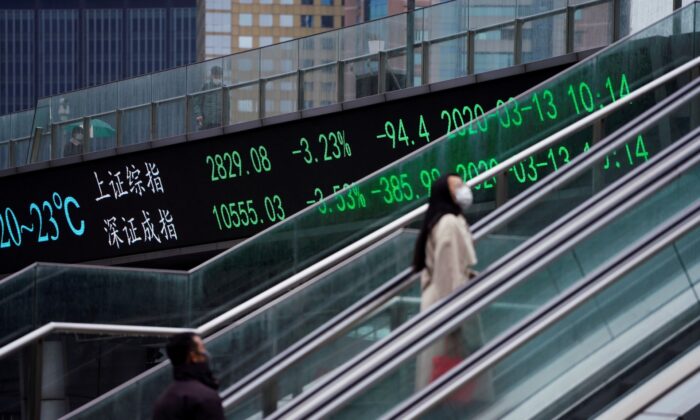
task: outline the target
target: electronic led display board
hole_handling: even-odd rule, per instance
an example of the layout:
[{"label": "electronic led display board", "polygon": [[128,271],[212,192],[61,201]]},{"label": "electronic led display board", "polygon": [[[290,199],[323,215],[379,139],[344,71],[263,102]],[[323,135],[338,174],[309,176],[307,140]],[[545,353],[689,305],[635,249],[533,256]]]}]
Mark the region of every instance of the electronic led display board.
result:
[{"label": "electronic led display board", "polygon": [[[527,119],[550,121],[558,119],[557,101],[572,101],[580,113],[598,109],[597,97],[607,88],[616,95],[624,94],[627,82],[621,74],[600,85],[572,84],[567,92],[544,91],[522,104],[512,97],[564,69],[560,66],[388,102],[214,137],[0,178],[0,274],[15,271],[35,261],[78,262],[191,246],[249,237],[368,174],[425,145],[500,104],[504,110],[485,122],[474,122],[463,128],[471,133],[488,129],[488,123],[515,127]],[[320,213],[349,211],[364,207],[370,199],[389,204],[421,197],[436,175],[428,169],[410,179],[401,175],[380,178],[374,187],[365,191],[350,188],[331,205],[319,207]],[[510,172],[520,182],[535,182],[538,171],[563,165],[574,152],[562,147],[551,150],[545,160],[520,164]],[[498,163],[491,161],[466,162],[453,169],[468,179]],[[643,145],[632,145],[625,157],[609,164],[613,165],[645,159]]]}]

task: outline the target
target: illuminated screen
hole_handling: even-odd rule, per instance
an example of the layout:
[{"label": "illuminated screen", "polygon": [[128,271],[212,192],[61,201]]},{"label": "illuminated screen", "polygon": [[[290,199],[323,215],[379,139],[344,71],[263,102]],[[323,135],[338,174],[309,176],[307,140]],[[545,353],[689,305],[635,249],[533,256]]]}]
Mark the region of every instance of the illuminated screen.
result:
[{"label": "illuminated screen", "polygon": [[[4,191],[0,205],[0,273],[15,271],[35,261],[64,262],[87,261],[245,238],[281,220],[462,125],[468,134],[488,130],[492,123],[506,128],[534,118],[543,121],[560,119],[559,102],[569,100],[580,114],[598,108],[600,93],[622,96],[629,90],[625,77],[612,77],[600,86],[573,83],[567,92],[542,92],[523,104],[511,98],[562,70],[561,66],[382,103],[215,137],[0,178],[0,191]],[[431,182],[442,169],[428,168],[416,174],[399,174],[380,178],[372,188],[362,191],[350,187],[329,205],[318,207],[321,213],[352,211],[367,206],[369,202],[391,204],[426,196]],[[563,146],[551,149],[544,159],[525,162],[512,169],[512,177],[523,183],[536,181],[543,171],[558,168],[577,152]],[[633,165],[647,157],[641,139],[608,165]],[[448,167],[468,179],[498,163],[493,158]],[[481,122],[469,122],[502,103],[502,111]],[[479,188],[493,188],[488,182]]]}]

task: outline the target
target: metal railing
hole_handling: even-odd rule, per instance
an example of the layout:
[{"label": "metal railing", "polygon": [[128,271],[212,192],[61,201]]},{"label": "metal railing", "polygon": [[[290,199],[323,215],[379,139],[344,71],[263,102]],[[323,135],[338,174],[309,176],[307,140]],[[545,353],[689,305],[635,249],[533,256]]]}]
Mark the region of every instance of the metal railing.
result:
[{"label": "metal railing", "polygon": [[[496,53],[505,57],[505,67],[605,45],[624,35],[620,19],[623,3],[618,0],[592,0],[575,4],[570,0],[565,7],[542,11],[528,11],[516,1],[512,16],[498,16],[495,23],[482,24],[483,18],[471,15],[481,6],[474,0],[454,0],[407,13],[244,52],[183,67],[39,100],[34,115],[30,145],[8,143],[6,147],[15,159],[6,163],[0,158],[0,169],[65,157],[62,147],[70,141],[70,127],[90,127],[81,154],[192,133],[199,131],[327,105],[398,89],[442,81],[504,67],[501,63],[487,63]],[[73,107],[86,109],[69,120],[56,121],[57,107],[61,99],[70,99]],[[209,123],[198,126],[193,111],[195,103],[205,101],[213,102]],[[224,86],[213,89],[204,89],[208,73],[215,65],[223,69]],[[601,10],[607,6],[609,20],[592,27],[585,17],[586,10]],[[544,30],[551,37],[544,48],[527,41],[533,37],[535,27]],[[408,49],[404,30],[409,20],[413,21],[415,30],[412,47]],[[407,80],[406,64],[416,61],[414,80]],[[97,135],[95,124],[108,125],[112,129]],[[577,33],[590,34],[591,41],[577,41]],[[134,89],[146,99],[134,104]],[[174,91],[173,95],[157,95],[161,90]],[[524,32],[527,25],[532,25],[529,35]],[[419,56],[421,60],[408,60],[409,56]],[[323,43],[333,47],[324,52]],[[100,113],[91,113],[88,109],[100,109]],[[438,75],[437,68],[448,73]],[[607,31],[601,36],[601,25]],[[485,39],[494,34],[495,40]],[[495,46],[498,51],[488,51]]]}]

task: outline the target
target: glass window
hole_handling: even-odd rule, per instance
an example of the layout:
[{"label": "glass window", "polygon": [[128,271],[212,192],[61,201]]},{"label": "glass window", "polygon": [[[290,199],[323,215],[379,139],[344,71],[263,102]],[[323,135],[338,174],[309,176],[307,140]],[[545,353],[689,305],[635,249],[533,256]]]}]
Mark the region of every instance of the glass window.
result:
[{"label": "glass window", "polygon": [[248,99],[242,99],[237,101],[238,103],[238,111],[241,112],[253,112],[253,110],[254,104],[252,100]]},{"label": "glass window", "polygon": [[279,42],[284,42],[289,41],[295,38],[292,37],[288,37],[286,36],[284,37],[280,37]]},{"label": "glass window", "polygon": [[264,59],[262,60],[261,61],[261,70],[264,72],[269,72],[273,71],[274,67],[274,60],[270,59]]},{"label": "glass window", "polygon": [[306,27],[308,28],[313,27],[313,16],[311,15],[302,15],[300,16],[301,20],[301,27]]},{"label": "glass window", "polygon": [[231,54],[231,36],[227,35],[207,35],[205,42],[205,49],[206,54],[219,55],[224,55]]},{"label": "glass window", "polygon": [[244,4],[252,4],[252,0],[239,0],[239,3]]},{"label": "glass window", "polygon": [[231,15],[228,13],[206,13],[206,32],[231,32]]},{"label": "glass window", "polygon": [[238,46],[241,48],[252,48],[253,46],[253,38],[250,36],[239,36],[238,39]]},{"label": "glass window", "polygon": [[271,0],[260,0],[260,4],[271,4],[274,2]]},{"label": "glass window", "polygon": [[302,0],[301,3],[303,5],[313,5],[313,0]]},{"label": "glass window", "polygon": [[208,10],[215,9],[226,10],[230,10],[231,2],[230,0],[206,0],[206,9]]},{"label": "glass window", "polygon": [[290,5],[294,4],[294,0],[280,0],[280,4],[286,5]]},{"label": "glass window", "polygon": [[332,6],[333,4],[333,0],[321,0],[321,5],[330,5]]},{"label": "glass window", "polygon": [[283,27],[292,27],[293,25],[293,15],[285,14],[279,16],[280,22],[280,26]]},{"label": "glass window", "polygon": [[322,37],[321,42],[322,49],[327,50],[331,50],[335,49],[335,39],[331,38],[323,38]]},{"label": "glass window", "polygon": [[252,14],[246,13],[242,13],[240,14],[239,15],[239,25],[242,26],[252,26]]},{"label": "glass window", "polygon": [[321,16],[321,26],[324,28],[333,28],[334,26],[334,17],[332,16]]},{"label": "glass window", "polygon": [[273,19],[271,14],[260,14],[259,17],[259,25],[265,27],[271,27]]},{"label": "glass window", "polygon": [[269,36],[260,36],[258,42],[259,46],[262,47],[273,44],[273,37]]}]

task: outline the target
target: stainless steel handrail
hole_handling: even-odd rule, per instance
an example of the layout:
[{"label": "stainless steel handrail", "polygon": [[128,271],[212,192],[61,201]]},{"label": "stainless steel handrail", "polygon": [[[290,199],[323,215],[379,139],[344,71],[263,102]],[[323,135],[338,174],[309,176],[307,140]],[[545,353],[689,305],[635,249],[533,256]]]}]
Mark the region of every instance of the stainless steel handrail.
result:
[{"label": "stainless steel handrail", "polygon": [[[476,223],[472,228],[474,238],[477,243],[481,238],[524,212],[550,192],[579,176],[611,151],[617,149],[628,140],[630,130],[634,128],[636,132],[642,132],[694,98],[699,90],[700,78],[692,82],[658,103],[598,143],[586,155],[581,155],[564,167],[553,181],[541,180],[545,185],[526,197],[509,202],[506,209],[492,213],[499,213],[495,220],[485,218]],[[255,378],[255,381],[243,379],[222,392],[225,408],[238,402],[296,361],[304,357],[316,348],[325,344],[339,335],[345,330],[352,320],[343,316],[343,325],[336,326],[324,334],[324,340],[320,339],[293,353],[293,356],[285,357],[286,352],[277,356],[266,365],[246,376],[246,378]],[[518,253],[512,252],[495,262],[492,266],[499,266],[516,257]],[[360,319],[369,312],[363,303],[360,310],[353,314],[353,319]],[[562,224],[555,222],[552,228],[542,232],[541,237],[547,234]],[[603,199],[599,193],[596,198]],[[588,164],[580,164],[584,161]],[[408,272],[406,276],[413,274]],[[663,110],[664,114],[658,112]],[[373,301],[376,306],[378,302]]]},{"label": "stainless steel handrail", "polygon": [[4,346],[0,347],[0,359],[1,359],[25,346],[45,337],[52,334],[61,333],[75,333],[97,335],[142,336],[157,337],[167,337],[178,333],[187,332],[196,332],[196,330],[188,328],[161,327],[151,326],[108,324],[76,323],[68,322],[49,322],[43,326],[23,336]]},{"label": "stainless steel handrail", "polygon": [[607,420],[630,419],[644,410],[653,403],[687,379],[687,378],[700,371],[700,345],[696,347],[671,364],[658,373],[652,378],[606,409],[602,413],[595,417],[596,420]]},{"label": "stainless steel handrail", "polygon": [[[524,321],[510,333],[497,340],[502,344],[489,351],[471,366],[462,371],[456,379],[434,390],[430,394],[412,407],[392,413],[385,418],[401,418],[414,419],[419,417],[465,383],[475,378],[524,345],[546,329],[587,302],[616,281],[683,236],[700,225],[700,212],[698,208],[700,200],[697,200],[692,214],[684,218],[683,222],[661,238],[645,238],[639,241],[647,244],[642,250],[631,255],[624,251],[612,261],[574,285],[562,296],[558,298]],[[619,415],[608,418],[618,419],[628,417]],[[630,248],[637,248],[636,244]]]},{"label": "stainless steel handrail", "polygon": [[[300,398],[281,409],[273,418],[280,418],[288,415],[305,417],[327,415],[336,407],[347,401],[352,391],[373,383],[412,354],[405,350],[410,346],[418,347],[426,345],[442,336],[469,316],[474,314],[522,280],[544,266],[556,257],[556,253],[543,254],[545,250],[567,248],[585,236],[607,224],[653,193],[665,183],[684,171],[694,161],[678,162],[678,158],[668,158],[638,177],[634,171],[618,182],[627,181],[612,196],[608,197],[594,209],[583,214],[572,223],[562,227],[554,234],[532,245],[524,255],[500,270],[488,284],[477,284],[467,293],[452,300],[429,318],[405,334],[400,334],[391,342],[372,354],[371,359],[365,361],[365,354],[360,354],[337,370],[335,374],[317,384],[307,393],[306,398]],[[700,142],[683,151],[691,153],[700,147]],[[685,138],[698,136],[699,128]],[[617,188],[614,183],[609,189]]]}]

